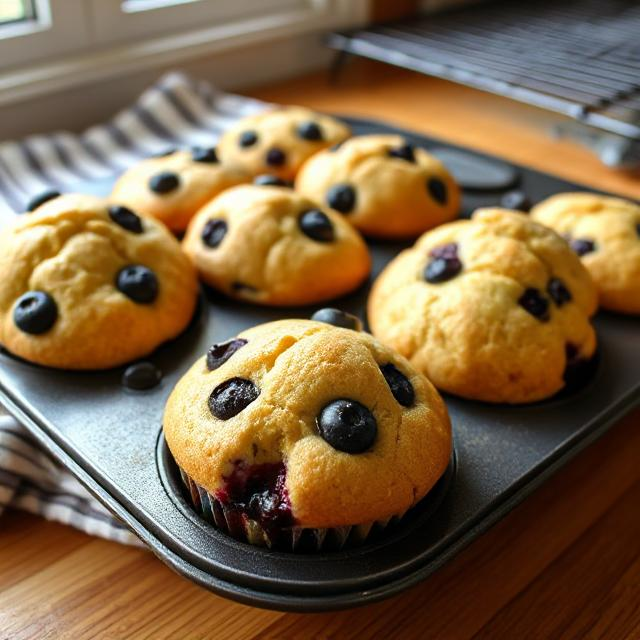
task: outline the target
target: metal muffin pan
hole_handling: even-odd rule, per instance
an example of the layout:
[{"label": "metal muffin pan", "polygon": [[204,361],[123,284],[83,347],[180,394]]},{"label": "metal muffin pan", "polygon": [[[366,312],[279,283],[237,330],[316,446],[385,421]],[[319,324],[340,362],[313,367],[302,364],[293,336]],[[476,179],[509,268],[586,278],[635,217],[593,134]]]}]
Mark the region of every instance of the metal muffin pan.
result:
[{"label": "metal muffin pan", "polygon": [[[137,393],[123,388],[120,381],[123,368],[100,372],[63,372],[37,367],[0,352],[0,400],[32,433],[39,442],[75,474],[85,486],[144,541],[158,557],[181,574],[215,593],[255,606],[296,611],[331,610],[370,603],[397,593],[424,579],[504,515],[569,458],[600,435],[640,401],[640,344],[638,319],[601,312],[595,319],[599,337],[599,363],[591,378],[580,388],[539,403],[521,406],[490,405],[446,396],[455,434],[455,457],[441,482],[406,519],[363,547],[335,552],[301,555],[270,551],[232,540],[192,512],[181,491],[176,472],[160,431],[164,403],[177,380],[211,343],[229,338],[245,328],[281,317],[308,317],[317,307],[286,309],[261,308],[238,303],[206,289],[194,321],[184,334],[148,357],[164,372],[159,387]],[[379,123],[345,117],[356,133],[398,132],[417,145],[461,154],[468,168],[470,158],[481,169],[505,167],[499,160]],[[517,184],[534,202],[559,191],[588,189],[523,167],[515,167]],[[463,216],[478,206],[498,204],[505,190],[477,187],[464,193]],[[373,277],[407,244],[370,242],[374,263]],[[353,294],[331,303],[364,317],[368,284]],[[77,184],[80,191],[106,194],[110,184]]]}]

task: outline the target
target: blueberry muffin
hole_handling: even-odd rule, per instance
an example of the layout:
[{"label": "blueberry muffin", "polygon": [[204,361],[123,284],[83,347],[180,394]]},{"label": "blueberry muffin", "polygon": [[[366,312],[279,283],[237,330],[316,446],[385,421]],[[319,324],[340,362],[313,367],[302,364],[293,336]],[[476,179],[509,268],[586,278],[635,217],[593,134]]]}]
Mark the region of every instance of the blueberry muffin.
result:
[{"label": "blueberry muffin", "polygon": [[239,166],[254,176],[261,174],[273,174],[285,180],[292,180],[305,160],[318,151],[343,141],[350,135],[350,130],[346,125],[332,117],[319,114],[301,107],[283,107],[244,118],[222,136],[218,149],[223,160]]},{"label": "blueberry muffin", "polygon": [[168,399],[164,415],[164,435],[197,510],[224,531],[249,542],[282,548],[315,550],[365,540],[375,523],[384,527],[390,519],[400,517],[426,495],[446,469],[451,453],[451,429],[445,405],[433,386],[405,360],[367,334],[310,320],[284,320],[257,326],[228,341],[212,346],[206,356],[199,359],[178,383]]},{"label": "blueberry muffin", "polygon": [[67,369],[100,369],[112,367],[148,354],[163,342],[178,335],[190,321],[196,304],[197,280],[195,271],[176,240],[163,225],[151,219],[142,219],[129,209],[92,196],[70,194],[51,199],[0,233],[0,343],[11,353],[38,364]]},{"label": "blueberry muffin", "polygon": [[239,168],[226,164],[221,164],[215,148],[195,148],[191,150],[175,151],[161,157],[148,158],[135,165],[123,174],[116,183],[110,197],[114,203],[127,206],[141,215],[153,217],[160,220],[176,233],[184,231],[193,215],[205,204],[225,189],[249,181],[251,177]]},{"label": "blueberry muffin", "polygon": [[183,242],[184,251],[190,256],[206,283],[232,297],[263,305],[297,305],[310,304],[337,297],[354,289],[367,278],[371,266],[368,250],[360,235],[337,214],[320,208],[314,203],[288,188],[276,186],[243,185],[226,191],[203,208],[191,222]]},{"label": "blueberry muffin", "polygon": [[566,193],[553,196],[535,206],[531,213],[535,220],[550,227],[565,237],[578,255],[594,280],[598,289],[600,305],[607,309],[623,313],[640,314],[640,206],[628,200],[588,193]]},{"label": "blueberry muffin", "polygon": [[551,230],[532,221],[524,214],[501,209],[480,209],[468,220],[453,222],[424,234],[413,247],[403,252],[388,265],[374,284],[368,306],[369,321],[374,335],[406,357],[440,389],[460,396],[489,402],[520,403],[535,401],[551,396],[573,381],[594,354],[597,338],[588,318],[596,311],[597,299],[595,287],[587,271],[563,239]]},{"label": "blueberry muffin", "polygon": [[308,197],[338,212],[367,236],[383,238],[404,238],[413,237],[431,228],[451,220],[457,216],[460,205],[460,191],[453,178],[441,162],[423,149],[414,147],[399,135],[366,135],[352,138],[338,147],[317,154],[305,164],[296,179],[296,189]]}]

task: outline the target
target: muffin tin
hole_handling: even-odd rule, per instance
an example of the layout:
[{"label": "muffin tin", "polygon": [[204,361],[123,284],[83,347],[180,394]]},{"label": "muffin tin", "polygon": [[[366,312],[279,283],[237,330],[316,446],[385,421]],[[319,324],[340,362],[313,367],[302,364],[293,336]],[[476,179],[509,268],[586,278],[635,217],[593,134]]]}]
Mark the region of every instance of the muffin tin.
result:
[{"label": "muffin tin", "polygon": [[[161,433],[162,408],[172,387],[189,366],[213,342],[224,340],[253,325],[282,317],[308,317],[317,307],[274,310],[243,305],[206,289],[193,322],[184,334],[149,357],[164,373],[160,385],[149,391],[131,391],[121,387],[122,368],[101,372],[58,372],[34,366],[0,352],[0,399],[14,415],[26,425],[38,441],[74,473],[91,492],[129,526],[165,563],[200,585],[219,594],[252,605],[286,610],[317,611],[365,604],[393,595],[424,579],[505,514],[579,450],[591,442],[640,401],[640,344],[637,319],[601,312],[595,320],[600,342],[598,367],[582,387],[543,402],[524,406],[498,406],[446,397],[454,428],[456,453],[444,477],[419,506],[399,524],[364,546],[330,553],[292,554],[273,552],[236,541],[215,530],[190,509]],[[518,185],[534,203],[558,191],[587,189],[553,177],[379,123],[347,118],[356,133],[400,133],[416,144],[447,155],[455,174],[456,155],[468,174],[470,161],[478,166],[478,177],[511,170]],[[479,206],[498,204],[505,191],[472,179],[473,188],[464,189],[464,215]],[[370,242],[374,261],[374,276],[406,244]],[[364,316],[368,286],[331,304]],[[77,190],[105,194],[110,184],[77,184]]]}]

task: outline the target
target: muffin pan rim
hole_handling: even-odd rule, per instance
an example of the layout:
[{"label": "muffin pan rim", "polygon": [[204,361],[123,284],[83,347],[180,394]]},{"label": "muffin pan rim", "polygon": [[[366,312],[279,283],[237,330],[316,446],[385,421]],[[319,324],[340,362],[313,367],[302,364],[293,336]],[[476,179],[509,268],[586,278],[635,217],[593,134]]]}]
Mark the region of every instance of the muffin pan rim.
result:
[{"label": "muffin pan rim", "polygon": [[[35,417],[0,383],[0,398],[4,407],[24,424],[45,450],[65,465],[90,493],[98,499],[132,530],[150,549],[156,556],[177,572],[203,587],[219,595],[247,605],[282,611],[301,612],[319,612],[344,609],[371,604],[386,599],[420,583],[507,514],[584,448],[598,439],[616,422],[640,404],[640,383],[622,399],[598,426],[557,450],[552,461],[538,473],[532,472],[520,487],[513,487],[511,494],[492,508],[488,507],[478,521],[452,541],[432,562],[394,580],[363,591],[355,591],[314,597],[266,592],[250,588],[210,574],[190,563],[161,541],[152,527],[148,527],[124,506],[77,461],[37,421]],[[594,416],[593,423],[603,416]]]}]

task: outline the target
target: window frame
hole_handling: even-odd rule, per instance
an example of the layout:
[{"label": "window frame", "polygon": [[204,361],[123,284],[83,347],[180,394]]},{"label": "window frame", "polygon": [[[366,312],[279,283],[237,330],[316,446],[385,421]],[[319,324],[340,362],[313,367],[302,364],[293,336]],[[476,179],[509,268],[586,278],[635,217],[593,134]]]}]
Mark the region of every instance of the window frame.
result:
[{"label": "window frame", "polygon": [[[330,2],[326,0],[245,0],[177,0],[173,4],[155,0],[150,8],[135,9],[131,0],[86,0],[90,3],[93,19],[95,44],[100,45],[116,43],[122,44],[139,37],[146,39],[194,29],[235,24],[270,15],[304,11],[311,15],[325,9]],[[126,9],[128,3],[132,8]],[[186,5],[190,11],[184,10]]]},{"label": "window frame", "polygon": [[84,0],[67,0],[55,2],[47,0],[33,0],[36,18],[7,24],[0,27],[0,69],[20,66],[50,57],[72,53],[90,45],[90,34],[87,29],[87,6]]}]

